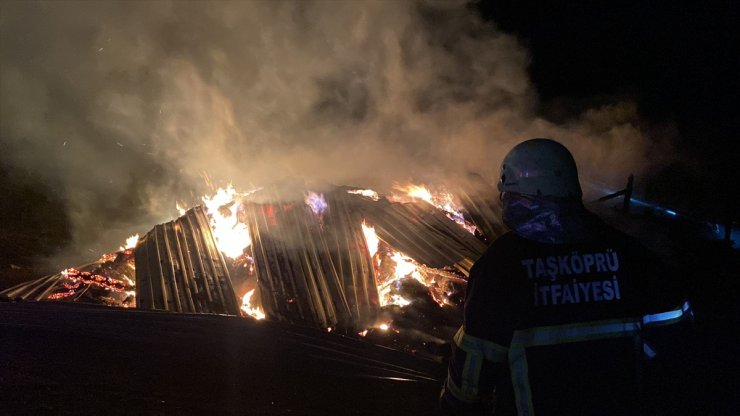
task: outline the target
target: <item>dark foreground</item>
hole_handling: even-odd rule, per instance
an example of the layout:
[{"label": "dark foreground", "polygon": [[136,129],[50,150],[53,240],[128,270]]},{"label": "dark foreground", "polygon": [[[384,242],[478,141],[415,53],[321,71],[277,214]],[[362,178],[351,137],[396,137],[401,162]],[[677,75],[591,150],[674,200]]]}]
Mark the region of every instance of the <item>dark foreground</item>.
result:
[{"label": "dark foreground", "polygon": [[[80,304],[45,302],[0,302],[0,415],[172,415],[438,415],[436,399],[445,370],[444,365],[334,334],[272,322],[260,322],[229,316],[184,314],[120,309]],[[715,296],[697,299],[695,340],[681,340],[687,359],[669,371],[659,409],[661,415],[740,415],[740,361],[737,313],[735,307]]]},{"label": "dark foreground", "polygon": [[0,414],[80,414],[101,415],[130,414],[153,415],[163,414],[264,415],[437,415],[436,399],[444,370],[442,365],[371,344],[319,331],[226,316],[174,314],[46,302],[30,303],[0,303]]}]

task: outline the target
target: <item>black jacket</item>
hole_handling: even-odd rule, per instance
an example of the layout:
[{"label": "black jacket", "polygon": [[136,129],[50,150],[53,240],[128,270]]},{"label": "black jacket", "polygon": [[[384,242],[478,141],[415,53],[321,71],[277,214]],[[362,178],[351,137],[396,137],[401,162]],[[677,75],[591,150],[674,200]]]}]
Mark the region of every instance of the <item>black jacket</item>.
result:
[{"label": "black jacket", "polygon": [[594,219],[586,239],[574,244],[549,244],[528,240],[510,232],[497,239],[471,270],[467,289],[464,324],[455,337],[454,350],[441,402],[451,413],[470,414],[489,411],[495,399],[496,414],[529,414],[579,415],[637,414],[649,412],[645,398],[651,382],[650,362],[659,362],[663,351],[667,356],[677,335],[672,325],[692,315],[683,295],[679,278],[634,240]]}]

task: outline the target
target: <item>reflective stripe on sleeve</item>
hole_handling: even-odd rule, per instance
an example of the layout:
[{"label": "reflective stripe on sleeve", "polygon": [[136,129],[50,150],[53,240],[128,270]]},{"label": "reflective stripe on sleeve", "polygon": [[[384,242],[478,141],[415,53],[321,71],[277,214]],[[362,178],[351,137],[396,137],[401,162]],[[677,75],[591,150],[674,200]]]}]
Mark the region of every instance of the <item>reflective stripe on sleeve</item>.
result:
[{"label": "reflective stripe on sleeve", "polygon": [[477,403],[478,399],[477,395],[465,390],[457,385],[454,381],[448,371],[447,379],[445,385],[447,390],[457,399],[466,403]]},{"label": "reflective stripe on sleeve", "polygon": [[480,377],[484,361],[485,360],[497,363],[506,363],[508,355],[508,348],[499,344],[466,334],[464,330],[464,326],[461,326],[453,339],[458,348],[466,353],[466,357],[463,366],[461,377],[461,386],[453,386],[451,391],[455,392],[455,388],[461,396],[461,400],[470,400],[471,397],[477,397],[479,393],[479,389]]},{"label": "reflective stripe on sleeve", "polygon": [[479,338],[466,334],[462,325],[453,338],[456,345],[468,354],[473,353],[477,353],[483,356],[486,360],[498,363],[505,363],[507,360],[509,348],[499,344]]},{"label": "reflective stripe on sleeve", "polygon": [[647,327],[667,325],[677,322],[685,318],[693,315],[690,303],[686,300],[679,308],[665,312],[645,315],[642,319],[642,323]]},{"label": "reflective stripe on sleeve", "polygon": [[511,372],[512,384],[514,388],[518,415],[533,415],[534,411],[531,388],[528,376],[528,365],[526,357],[526,347],[552,345],[609,338],[630,336],[639,332],[641,328],[639,323],[632,320],[609,320],[565,325],[533,328],[514,332],[509,357]]},{"label": "reflective stripe on sleeve", "polygon": [[512,345],[509,356],[510,364],[511,379],[516,401],[517,413],[520,416],[525,416],[534,415],[534,408],[532,400],[532,394],[528,376],[528,364],[524,347],[520,345]]},{"label": "reflective stripe on sleeve", "polygon": [[632,335],[638,333],[641,328],[640,324],[632,320],[609,320],[574,324],[544,327],[539,327],[523,330],[515,331],[512,341],[512,346],[515,345],[523,347],[551,345],[558,344]]},{"label": "reflective stripe on sleeve", "polygon": [[[533,415],[534,411],[531,388],[528,375],[528,365],[526,355],[526,347],[544,346],[602,339],[632,336],[637,334],[644,328],[673,324],[687,317],[694,317],[689,301],[685,301],[680,307],[669,311],[653,314],[649,314],[637,319],[599,321],[565,325],[533,328],[515,331],[512,340],[508,356],[511,373],[512,383],[515,393],[518,415]],[[655,357],[655,351],[646,344],[643,344],[644,352],[650,358]]]}]

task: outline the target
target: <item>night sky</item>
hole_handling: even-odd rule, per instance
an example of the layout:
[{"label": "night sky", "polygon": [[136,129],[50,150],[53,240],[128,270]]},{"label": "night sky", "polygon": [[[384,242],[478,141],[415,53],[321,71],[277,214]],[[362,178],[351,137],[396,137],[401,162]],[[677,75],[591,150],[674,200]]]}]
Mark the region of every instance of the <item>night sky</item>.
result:
[{"label": "night sky", "polygon": [[512,2],[486,1],[479,5],[482,15],[496,23],[501,30],[515,34],[531,52],[530,75],[540,95],[541,112],[554,120],[561,120],[597,103],[626,98],[636,102],[646,129],[653,132],[654,138],[669,135],[674,138],[681,160],[650,179],[648,196],[694,210],[701,215],[740,218],[738,153],[736,149],[740,127],[738,104],[740,89],[738,55],[740,48],[740,7],[738,2]]}]

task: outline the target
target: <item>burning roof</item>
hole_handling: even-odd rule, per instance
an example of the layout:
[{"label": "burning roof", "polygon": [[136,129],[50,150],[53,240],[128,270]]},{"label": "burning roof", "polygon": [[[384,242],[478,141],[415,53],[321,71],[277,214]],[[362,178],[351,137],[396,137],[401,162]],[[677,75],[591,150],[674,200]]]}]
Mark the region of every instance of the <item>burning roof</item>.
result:
[{"label": "burning roof", "polygon": [[[247,315],[364,337],[375,342],[413,351],[425,349],[435,355],[434,346],[445,342],[462,320],[459,308],[470,267],[486,248],[486,241],[497,233],[494,202],[476,197],[480,192],[458,189],[461,198],[440,190],[435,192],[419,185],[396,186],[399,192],[385,197],[371,190],[337,186],[319,193],[304,189],[298,193],[274,186],[243,194],[230,187],[219,190],[213,197],[203,197],[205,205],[181,211],[181,218],[156,226],[137,242],[135,250],[126,248],[78,271],[74,269],[2,292],[7,296],[38,300],[83,300],[83,293],[90,291],[87,300],[117,306],[134,306],[134,300],[120,297],[134,292],[130,276],[135,272],[136,308],[179,312]],[[125,265],[127,275],[118,270]]]}]

